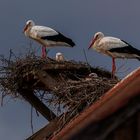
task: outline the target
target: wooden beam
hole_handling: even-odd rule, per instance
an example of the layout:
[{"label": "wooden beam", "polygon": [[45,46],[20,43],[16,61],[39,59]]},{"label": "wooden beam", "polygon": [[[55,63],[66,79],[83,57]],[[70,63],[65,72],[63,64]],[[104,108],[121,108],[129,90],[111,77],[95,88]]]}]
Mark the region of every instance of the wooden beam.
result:
[{"label": "wooden beam", "polygon": [[[38,131],[28,138],[25,140],[42,140],[51,139],[49,138],[59,132],[60,129],[61,131],[62,127],[63,126],[68,122],[70,121],[73,116],[70,116],[71,113],[67,112],[68,113],[65,113],[61,115],[53,120],[48,124],[44,127],[42,128]],[[64,116],[64,120],[63,118]]]},{"label": "wooden beam", "polygon": [[60,117],[56,118],[53,120],[47,125],[38,131],[34,134],[25,140],[41,140],[49,138],[53,133],[59,129],[60,125],[60,120],[59,122]]},{"label": "wooden beam", "polygon": [[45,64],[42,68],[42,70],[47,71],[49,74],[49,71],[53,72],[55,71],[59,72],[62,71],[60,72],[66,71],[70,71],[74,72],[73,71],[80,75],[84,75],[83,76],[93,72],[94,73],[95,73],[99,76],[101,76],[111,78],[111,73],[103,69],[97,68],[99,67],[94,68],[87,64],[80,63],[68,62],[64,61],[66,62],[60,63],[49,63]]},{"label": "wooden beam", "polygon": [[27,101],[39,112],[49,121],[54,120],[52,119],[56,118],[56,116],[44,103],[39,100],[39,98],[37,98],[31,90],[27,89],[22,89],[20,92],[20,93],[25,100]]}]

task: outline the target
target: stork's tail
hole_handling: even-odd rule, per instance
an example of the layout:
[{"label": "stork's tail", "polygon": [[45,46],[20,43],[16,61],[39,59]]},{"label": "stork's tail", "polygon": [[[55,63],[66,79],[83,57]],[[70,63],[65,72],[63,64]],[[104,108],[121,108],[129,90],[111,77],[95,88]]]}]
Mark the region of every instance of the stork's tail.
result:
[{"label": "stork's tail", "polygon": [[58,33],[60,34],[57,35],[60,40],[61,43],[61,41],[67,43],[69,45],[67,46],[74,47],[75,45],[75,44],[72,39],[69,38],[65,36],[59,32]]},{"label": "stork's tail", "polygon": [[140,57],[138,57],[137,58],[140,62]]},{"label": "stork's tail", "polygon": [[65,42],[71,46],[72,47],[76,46],[75,45],[75,43],[69,38],[65,38]]},{"label": "stork's tail", "polygon": [[140,50],[137,50],[136,55],[138,55],[138,57],[136,57],[140,62]]}]

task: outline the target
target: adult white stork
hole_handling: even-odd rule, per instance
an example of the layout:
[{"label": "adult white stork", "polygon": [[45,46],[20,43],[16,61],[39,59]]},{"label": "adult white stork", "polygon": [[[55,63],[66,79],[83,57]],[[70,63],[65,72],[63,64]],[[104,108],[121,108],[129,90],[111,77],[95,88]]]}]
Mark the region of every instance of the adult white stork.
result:
[{"label": "adult white stork", "polygon": [[139,60],[140,60],[140,50],[137,49],[133,47],[128,43],[123,40],[119,39],[120,38],[111,37],[103,36],[105,35],[101,32],[96,32],[94,36],[89,47],[89,49],[92,48],[96,50],[97,52],[102,53],[111,57],[112,57],[112,76],[114,77],[116,69],[115,60],[115,58],[129,58],[134,59],[132,58],[136,59],[135,58]]},{"label": "adult white stork", "polygon": [[24,32],[25,36],[26,36],[40,43],[41,45],[42,43],[42,57],[45,58],[46,58],[46,47],[58,46],[62,46],[73,47],[75,44],[71,39],[64,36],[64,35],[57,31],[53,29],[48,27],[35,25],[35,24],[32,20],[28,20],[26,23],[24,30]]}]

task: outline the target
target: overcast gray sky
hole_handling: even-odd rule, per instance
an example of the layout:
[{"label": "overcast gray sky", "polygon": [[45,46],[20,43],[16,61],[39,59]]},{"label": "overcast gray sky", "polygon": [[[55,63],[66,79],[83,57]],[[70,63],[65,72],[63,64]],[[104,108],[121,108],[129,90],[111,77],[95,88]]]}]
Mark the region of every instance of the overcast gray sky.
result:
[{"label": "overcast gray sky", "polygon": [[[56,52],[63,52],[66,58],[76,60],[85,61],[83,49],[85,49],[90,64],[94,66],[99,66],[111,70],[111,58],[97,53],[97,52],[87,49],[90,41],[95,32],[102,31],[105,35],[118,37],[128,42],[140,50],[140,0],[115,0],[117,1],[109,0],[68,0],[58,0],[60,1],[52,0],[0,0],[0,30],[1,34],[0,41],[1,42],[0,49],[0,53],[8,56],[10,48],[16,53],[20,53],[25,51],[29,45],[29,39],[25,38],[22,32],[25,23],[28,19],[32,19],[35,23],[39,25],[43,25],[51,27],[61,32],[65,35],[73,39],[76,44],[75,48],[64,48],[60,47],[51,49],[49,53],[49,57],[54,57]],[[23,101],[19,100],[13,101],[11,100],[2,107],[0,109],[0,139],[7,140],[21,140],[31,135],[30,122],[30,105]],[[140,63],[136,60],[120,60],[116,62],[118,67],[122,64],[126,62],[125,67],[130,69],[127,73],[133,70],[138,67]],[[34,127],[36,131],[46,124],[46,120],[42,117],[34,117]],[[127,75],[123,71],[125,69],[121,69],[117,75],[122,76]],[[37,47],[38,53],[36,54],[40,54],[39,49],[40,45],[34,42],[33,44],[36,49]]]}]

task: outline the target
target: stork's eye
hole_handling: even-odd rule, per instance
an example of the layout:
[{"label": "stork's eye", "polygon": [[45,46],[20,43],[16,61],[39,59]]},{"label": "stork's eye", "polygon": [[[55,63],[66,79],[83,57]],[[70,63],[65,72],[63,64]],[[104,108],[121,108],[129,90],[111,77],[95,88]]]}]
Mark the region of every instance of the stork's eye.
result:
[{"label": "stork's eye", "polygon": [[99,35],[96,35],[96,39],[100,38],[99,37]]}]

